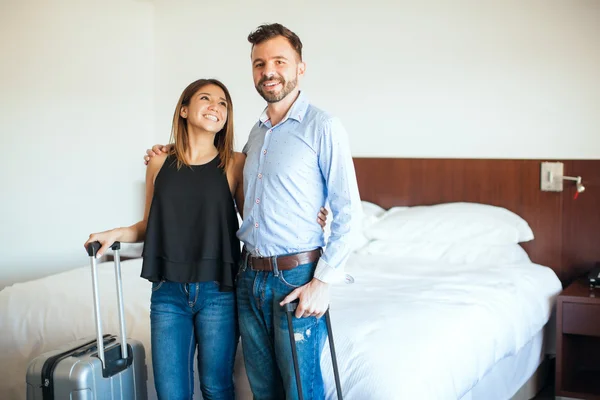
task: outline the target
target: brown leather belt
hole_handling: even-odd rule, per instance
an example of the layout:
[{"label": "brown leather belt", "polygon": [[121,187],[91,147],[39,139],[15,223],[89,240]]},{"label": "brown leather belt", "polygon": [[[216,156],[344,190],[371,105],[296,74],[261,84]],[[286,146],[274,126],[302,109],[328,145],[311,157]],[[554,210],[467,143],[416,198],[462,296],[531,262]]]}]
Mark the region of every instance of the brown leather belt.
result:
[{"label": "brown leather belt", "polygon": [[291,255],[268,257],[256,257],[249,254],[244,247],[242,254],[242,259],[245,260],[247,256],[248,261],[247,265],[254,270],[263,271],[273,271],[273,260],[276,259],[277,267],[278,270],[290,270],[300,265],[314,262],[318,260],[321,254],[321,248],[306,252],[299,253]]}]

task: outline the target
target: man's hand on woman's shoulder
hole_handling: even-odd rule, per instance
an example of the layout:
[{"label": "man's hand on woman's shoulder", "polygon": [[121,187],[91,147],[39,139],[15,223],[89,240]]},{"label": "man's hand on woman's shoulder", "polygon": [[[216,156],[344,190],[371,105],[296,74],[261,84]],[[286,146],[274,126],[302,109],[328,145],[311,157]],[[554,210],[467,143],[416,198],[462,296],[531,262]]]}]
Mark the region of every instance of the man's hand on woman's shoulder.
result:
[{"label": "man's hand on woman's shoulder", "polygon": [[165,145],[157,144],[152,147],[152,149],[148,149],[145,156],[144,157],[144,161],[145,165],[148,165],[150,159],[153,157],[162,153],[168,153],[172,145]]}]

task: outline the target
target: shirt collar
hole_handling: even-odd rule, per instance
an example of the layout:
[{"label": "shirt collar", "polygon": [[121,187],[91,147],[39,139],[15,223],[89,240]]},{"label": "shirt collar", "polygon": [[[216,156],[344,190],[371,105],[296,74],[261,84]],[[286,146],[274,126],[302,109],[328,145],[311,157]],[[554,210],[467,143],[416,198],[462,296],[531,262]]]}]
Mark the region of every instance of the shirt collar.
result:
[{"label": "shirt collar", "polygon": [[[292,105],[292,106],[282,121],[283,122],[289,118],[301,122],[304,118],[307,111],[309,105],[309,101],[307,96],[301,89],[297,98]],[[268,122],[269,118],[267,114],[267,108],[266,106],[259,118],[259,125],[261,126]]]}]

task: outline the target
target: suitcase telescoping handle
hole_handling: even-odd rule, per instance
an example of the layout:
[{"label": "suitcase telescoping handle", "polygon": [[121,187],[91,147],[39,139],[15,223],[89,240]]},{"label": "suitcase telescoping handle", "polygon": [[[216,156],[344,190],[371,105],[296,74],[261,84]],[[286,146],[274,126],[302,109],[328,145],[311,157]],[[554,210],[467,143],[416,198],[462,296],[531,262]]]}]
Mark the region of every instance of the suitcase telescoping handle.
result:
[{"label": "suitcase telescoping handle", "polygon": [[[293,314],[298,306],[299,299],[284,305],[287,317],[289,335],[292,351],[292,355],[295,373],[298,395],[299,400],[303,400],[299,366],[292,321]],[[336,354],[330,317],[329,307],[325,313],[326,326],[328,331],[328,336],[335,380],[338,400],[342,400],[343,399]]]},{"label": "suitcase telescoping handle", "polygon": [[[106,364],[104,352],[104,348],[100,308],[96,254],[102,246],[98,241],[89,243],[87,247],[88,255],[90,256],[92,277],[93,290],[97,340],[98,346],[98,356],[101,360],[103,369],[106,369]],[[126,338],[126,331],[124,313],[120,259],[120,242],[116,242],[110,247],[114,252],[114,257],[115,275],[117,295],[118,305],[118,312],[120,324],[120,331],[121,351],[122,361],[126,362],[128,358],[128,350]]]}]

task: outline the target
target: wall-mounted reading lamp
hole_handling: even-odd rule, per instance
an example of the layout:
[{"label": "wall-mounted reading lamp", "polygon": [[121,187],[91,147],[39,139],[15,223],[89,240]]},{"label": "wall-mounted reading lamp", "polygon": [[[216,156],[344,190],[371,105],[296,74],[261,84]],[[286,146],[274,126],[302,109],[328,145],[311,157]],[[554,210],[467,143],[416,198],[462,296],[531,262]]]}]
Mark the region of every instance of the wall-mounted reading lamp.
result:
[{"label": "wall-mounted reading lamp", "polygon": [[576,184],[576,195],[583,192],[586,189],[583,185],[581,176],[573,177],[564,175],[564,164],[561,162],[542,162],[541,169],[541,191],[554,191],[558,192],[563,191],[563,181],[574,181]]}]

